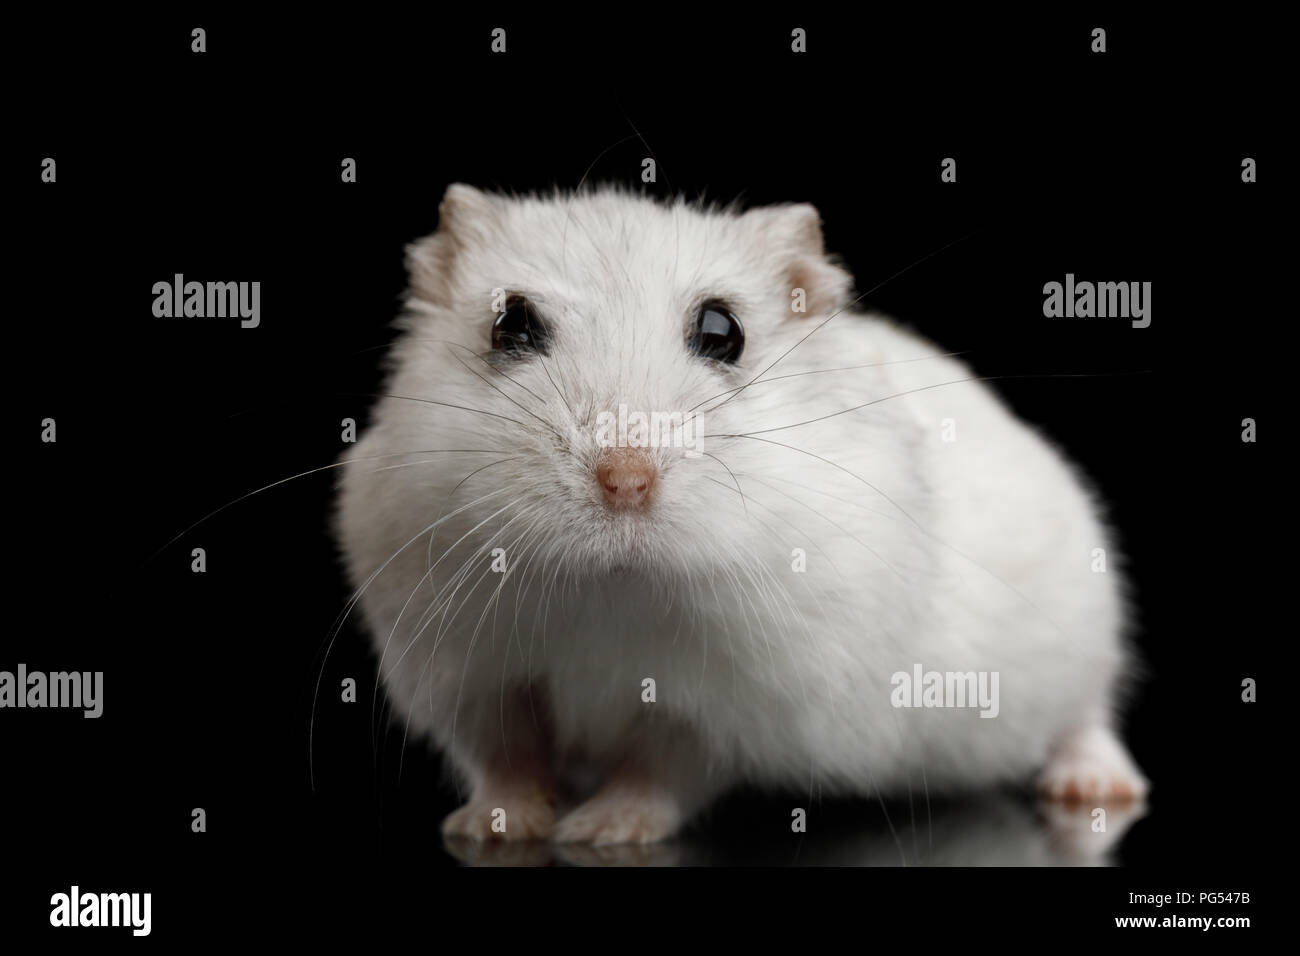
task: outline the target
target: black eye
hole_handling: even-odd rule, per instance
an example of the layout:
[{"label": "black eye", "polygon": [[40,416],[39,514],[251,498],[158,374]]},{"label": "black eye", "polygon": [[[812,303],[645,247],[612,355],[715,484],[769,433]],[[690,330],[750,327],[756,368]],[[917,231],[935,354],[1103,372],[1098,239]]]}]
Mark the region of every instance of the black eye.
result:
[{"label": "black eye", "polygon": [[531,303],[522,297],[514,296],[507,300],[505,309],[495,319],[492,329],[492,345],[494,349],[509,353],[546,352],[547,329]]},{"label": "black eye", "polygon": [[697,354],[703,357],[733,364],[739,359],[744,347],[744,333],[739,319],[720,303],[710,302],[702,305],[696,317],[695,330],[689,341],[690,348]]}]

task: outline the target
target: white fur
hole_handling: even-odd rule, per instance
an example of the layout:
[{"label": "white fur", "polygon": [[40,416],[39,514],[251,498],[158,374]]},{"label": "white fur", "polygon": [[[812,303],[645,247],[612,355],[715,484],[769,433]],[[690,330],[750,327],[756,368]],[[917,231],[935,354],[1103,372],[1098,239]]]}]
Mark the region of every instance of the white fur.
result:
[{"label": "white fur", "polygon": [[[971,369],[883,319],[845,312],[807,335],[846,300],[849,278],[823,254],[816,210],[798,205],[739,212],[654,202],[613,190],[508,199],[453,185],[442,205],[439,232],[411,248],[412,289],[386,392],[341,481],[338,531],[392,703],[413,734],[429,734],[486,808],[503,793],[532,821],[525,836],[546,836],[555,775],[578,763],[597,767],[607,785],[554,828],[557,839],[599,842],[659,840],[737,781],[814,793],[958,789],[1030,780],[1065,741],[1108,731],[1113,686],[1124,665],[1124,611],[1113,543],[1072,467],[979,382]],[[703,408],[706,458],[690,459],[674,448],[655,449],[658,478],[646,513],[607,510],[594,479],[596,414],[622,404],[649,412]],[[920,663],[927,670],[1000,672],[1000,714],[987,720],[974,709],[897,709],[890,704],[891,675]],[[489,368],[493,289],[527,294],[552,325],[550,353]],[[735,369],[702,362],[684,344],[694,308],[706,296],[727,300],[746,328],[746,349]],[[791,286],[806,287],[814,313],[791,312]],[[1135,795],[1145,788],[1131,762],[1118,773]],[[494,547],[506,548],[507,574],[490,569]],[[1106,548],[1108,572],[1092,571],[1092,550]],[[719,438],[827,417],[751,438]],[[807,572],[791,571],[793,548],[806,549]],[[642,679],[655,679],[657,702],[642,702]],[[519,778],[536,783],[532,804],[520,796]],[[760,381],[725,399],[794,347]],[[957,441],[943,441],[944,419],[956,421]],[[448,832],[487,835],[481,821]]]}]

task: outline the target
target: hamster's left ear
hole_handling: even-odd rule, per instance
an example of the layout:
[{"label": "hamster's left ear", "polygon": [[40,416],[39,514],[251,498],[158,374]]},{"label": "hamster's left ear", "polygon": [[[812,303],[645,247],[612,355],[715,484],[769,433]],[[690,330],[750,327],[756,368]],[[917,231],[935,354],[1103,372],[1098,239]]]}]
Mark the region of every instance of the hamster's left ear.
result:
[{"label": "hamster's left ear", "polygon": [[[795,316],[824,317],[849,303],[853,281],[852,276],[825,252],[820,213],[809,203],[795,203],[754,208],[745,213],[743,219],[760,234],[763,247],[774,257],[771,264],[780,272],[784,295]],[[804,312],[796,311],[799,300],[796,290],[803,290]]]}]

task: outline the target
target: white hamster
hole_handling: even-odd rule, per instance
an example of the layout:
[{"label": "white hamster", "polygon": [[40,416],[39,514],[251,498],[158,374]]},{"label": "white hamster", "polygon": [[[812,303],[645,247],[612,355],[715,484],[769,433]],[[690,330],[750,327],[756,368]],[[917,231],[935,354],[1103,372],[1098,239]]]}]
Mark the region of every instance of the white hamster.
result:
[{"label": "white hamster", "polygon": [[[1112,729],[1117,684],[1127,667],[1124,591],[1109,534],[1075,470],[956,359],[882,319],[846,311],[852,279],[824,250],[818,211],[805,203],[740,210],[650,199],[614,188],[509,198],[454,184],[445,193],[437,232],[408,248],[410,288],[387,384],[340,480],[336,529],[394,711],[412,735],[427,735],[449,759],[468,800],[442,824],[448,837],[638,844],[667,838],[729,787],[743,783],[809,795],[952,791],[1035,781],[1049,798],[1139,800],[1149,786]],[[596,784],[570,802],[566,784],[581,768]]]}]

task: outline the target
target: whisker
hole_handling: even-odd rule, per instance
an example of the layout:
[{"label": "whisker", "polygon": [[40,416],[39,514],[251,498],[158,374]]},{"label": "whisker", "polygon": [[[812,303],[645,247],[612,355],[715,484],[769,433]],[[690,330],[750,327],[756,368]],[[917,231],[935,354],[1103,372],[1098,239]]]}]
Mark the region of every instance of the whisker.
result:
[{"label": "whisker", "polygon": [[1015,379],[1076,378],[1104,377],[1134,374],[1147,374],[1149,370],[1138,370],[1132,372],[1015,374],[984,376],[978,376],[927,385],[910,389],[801,422],[749,432],[741,436],[706,435],[705,437],[749,437],[797,427],[822,421],[911,394],[951,385],[976,382]]},{"label": "whisker", "polygon": [[[373,730],[375,722],[375,702],[378,698],[378,691],[382,677],[384,660],[392,640],[409,604],[426,580],[430,579],[432,574],[431,555],[432,543],[437,534],[436,521],[435,526],[431,532],[426,572],[415,585],[398,615],[383,648],[377,665],[375,681],[372,690],[372,709],[371,713],[372,743],[374,739]],[[444,498],[438,517],[439,522],[446,508],[446,503],[469,479],[487,469],[516,459],[507,458],[486,465],[471,472],[459,481]],[[464,508],[474,507],[489,496],[485,495],[468,503]]]},{"label": "whisker", "polygon": [[792,485],[803,490],[874,515],[891,520],[897,520],[896,516],[880,510],[866,506],[860,502],[834,495],[817,488],[789,479],[765,473],[761,474],[748,472],[737,473],[741,477],[758,479],[763,478]]},{"label": "whisker", "polygon": [[530,415],[558,437],[564,438],[552,424],[526,407],[480,373],[473,369],[457,356],[453,354],[452,357],[467,370],[487,384],[527,414]]},{"label": "whisker", "polygon": [[751,435],[711,436],[714,437],[740,437],[771,444],[804,454],[831,466],[841,471],[875,491],[898,510],[914,526],[930,540],[954,553],[1001,584],[1018,597],[1029,607],[1038,613],[1042,619],[1058,631],[1064,633],[1064,629],[1021,591],[1010,583],[951,544],[938,537],[922,525],[886,493],[860,476],[834,461],[792,445]]},{"label": "whisker", "polygon": [[[512,461],[517,460],[519,456],[512,456],[486,465],[472,471],[459,481],[444,498],[442,508],[445,509],[446,503],[456,492],[462,486],[477,474],[492,467]],[[426,571],[432,571],[432,548],[436,535],[436,531],[431,535],[426,553]]]},{"label": "whisker", "polygon": [[757,481],[773,491],[786,497],[795,503],[811,511],[816,515],[829,523],[843,534],[858,544],[870,553],[909,587],[913,586],[912,582],[908,582],[897,569],[880,555],[875,549],[868,545],[841,525],[806,503],[785,492],[780,489],[776,488],[754,475],[745,474],[744,477]]},{"label": "whisker", "polygon": [[[477,546],[470,556],[443,589],[459,580],[455,588],[445,601],[440,601],[436,597],[428,612],[428,620],[422,624],[417,620],[417,630],[391,671],[395,672],[401,661],[419,641],[427,629],[434,621],[438,604],[442,604],[444,608],[443,616],[445,620],[455,595],[463,584],[466,575],[461,572],[467,572],[476,560],[480,560],[487,553],[486,549],[498,535],[505,531],[520,515],[515,515],[502,527]],[[441,644],[443,634],[439,633],[435,638],[430,654],[421,668],[404,723],[401,754],[399,758],[398,779],[400,783],[404,760],[405,745],[408,738],[411,719],[414,709],[414,700],[424,679],[425,672],[432,674],[431,666],[435,655]],[[503,508],[491,515],[460,539],[461,541],[479,527],[496,517],[508,508],[518,503],[522,499],[516,499]],[[466,597],[466,601],[483,579],[491,571],[490,567],[484,571]],[[450,550],[450,547],[439,560],[439,564]],[[432,695],[432,682],[430,682],[430,695]],[[455,547],[458,542],[450,546]],[[432,709],[432,700],[429,705]]]},{"label": "whisker", "polygon": [[550,372],[544,359],[539,355],[538,360],[539,364],[551,384],[564,405],[569,415],[570,421],[576,421],[576,417],[570,404],[567,398],[555,382]]},{"label": "whisker", "polygon": [[[818,545],[813,543],[814,539],[807,532],[760,501],[753,499],[755,504],[779,519],[794,530],[800,536],[811,544],[828,562],[836,573],[840,574],[839,569],[829,555]],[[734,488],[708,475],[708,480],[730,491],[735,490],[739,492],[739,488]],[[778,489],[771,489],[780,493]],[[742,500],[745,498],[742,492]]]},{"label": "whisker", "polygon": [[857,297],[849,303],[830,315],[806,334],[734,394],[714,408],[721,407],[757,381],[808,339],[832,320],[887,284],[902,275],[955,245],[971,237],[974,232],[944,245],[900,270]]},{"label": "whisker", "polygon": [[736,489],[740,495],[746,515],[748,515],[748,505],[745,496],[733,471],[728,465],[715,455],[708,452],[701,452],[706,456],[716,461],[728,472],[736,486]]},{"label": "whisker", "polygon": [[[315,685],[309,728],[309,779],[311,787],[314,791],[314,721],[320,686],[329,655],[347,617],[351,610],[359,601],[361,596],[373,581],[409,546],[442,521],[449,520],[458,512],[454,512],[424,528],[393,553],[379,568],[375,570],[352,596],[341,614],[329,639]],[[505,491],[505,488],[489,493],[488,497]]]},{"label": "whisker", "polygon": [[517,387],[527,392],[540,403],[544,403],[541,397],[526,386],[507,374],[500,368],[489,361],[481,354],[459,343],[448,340],[441,340],[446,344],[467,351],[490,369],[505,378]]},{"label": "whisker", "polygon": [[[485,518],[467,531],[458,539],[449,546],[426,574],[427,577],[435,567],[443,561],[452,550],[486,524],[510,508],[519,503],[520,497],[508,502],[508,504]],[[433,616],[429,615],[429,620],[422,623],[424,615],[422,615],[421,621],[417,621],[418,631],[412,638],[406,649],[394,664],[390,671],[390,675],[394,673],[406,655],[433,621]],[[447,583],[434,599],[434,604],[431,609],[436,613],[436,608],[438,604],[443,603],[440,599],[443,592],[459,579],[461,581],[452,592],[447,601],[452,600],[463,581],[460,570],[458,570]],[[497,531],[484,542],[479,545],[477,550],[471,555],[461,567],[462,570],[472,565],[475,560],[481,556],[483,546],[492,541],[500,531]],[[497,491],[504,491],[508,489],[502,488]],[[479,501],[484,500],[480,497]]]},{"label": "whisker", "polygon": [[194,529],[229,508],[255,495],[294,480],[334,468],[342,467],[353,462],[405,456],[415,454],[448,453],[498,453],[502,450],[488,449],[429,449],[381,454],[379,455],[353,457],[315,468],[278,480],[249,492],[228,502],[199,519],[171,539],[146,560],[146,564],[154,560],[164,551]]},{"label": "whisker", "polygon": [[[954,357],[968,354],[970,350],[940,353],[915,358],[811,370],[787,373],[769,378],[752,381],[749,385],[759,385],[808,375],[874,368]],[[705,399],[687,412],[693,412],[714,399],[745,389],[747,384],[723,391]]]},{"label": "whisker", "polygon": [[484,415],[505,420],[526,428],[526,423],[505,415],[471,407],[441,401],[387,393],[338,393],[344,397],[385,398],[417,402],[461,410]]},{"label": "whisker", "polygon": [[904,509],[887,494],[882,490],[865,479],[836,462],[814,453],[788,444],[747,434],[738,434],[734,435],[712,435],[704,437],[745,438],[755,441],[771,444],[804,454],[834,467],[870,488],[891,504],[913,524],[920,530],[928,534],[922,526]]},{"label": "whisker", "polygon": [[626,142],[636,138],[638,134],[634,133],[623,137],[601,151],[592,161],[581,177],[575,189],[571,191],[566,201],[564,226],[562,230],[561,245],[561,272],[567,280],[567,231],[572,212],[572,206],[573,202],[581,192],[583,186],[599,161],[612,150]]}]

